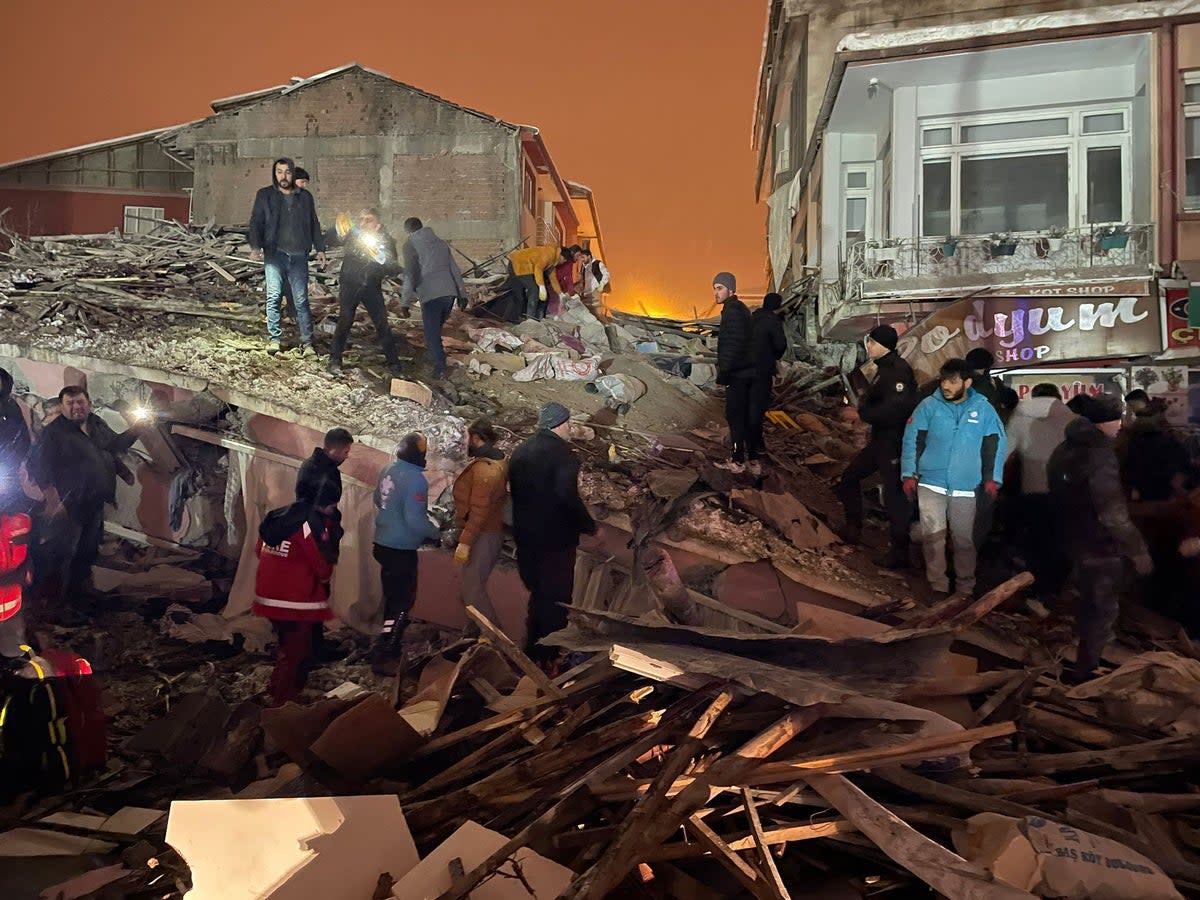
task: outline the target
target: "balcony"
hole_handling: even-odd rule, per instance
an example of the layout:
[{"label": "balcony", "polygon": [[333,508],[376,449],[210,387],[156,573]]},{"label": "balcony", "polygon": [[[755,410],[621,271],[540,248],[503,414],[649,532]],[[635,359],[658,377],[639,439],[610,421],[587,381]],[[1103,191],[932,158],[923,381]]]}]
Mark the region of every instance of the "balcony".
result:
[{"label": "balcony", "polygon": [[1093,283],[1108,279],[1146,277],[1155,261],[1154,226],[1147,224],[1092,226],[1056,234],[1023,234],[1007,236],[948,238],[913,238],[884,241],[863,241],[849,246],[844,266],[845,298],[850,301],[955,296],[992,289],[1069,282]]}]

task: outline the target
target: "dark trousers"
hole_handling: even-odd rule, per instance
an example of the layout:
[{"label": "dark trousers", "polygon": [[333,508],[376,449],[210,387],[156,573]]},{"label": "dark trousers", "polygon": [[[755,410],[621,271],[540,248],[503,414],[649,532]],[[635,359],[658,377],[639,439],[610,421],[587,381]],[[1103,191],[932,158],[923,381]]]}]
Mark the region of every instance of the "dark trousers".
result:
[{"label": "dark trousers", "polygon": [[518,542],[517,557],[519,574],[530,594],[527,621],[526,653],[532,660],[541,661],[554,658],[557,653],[555,648],[541,646],[537,643],[544,637],[567,626],[567,606],[572,602],[574,586],[574,573],[577,547],[551,550],[527,547]]},{"label": "dark trousers", "polygon": [[1113,627],[1118,617],[1120,593],[1124,586],[1124,562],[1120,557],[1083,558],[1077,565],[1075,576],[1080,596],[1080,604],[1077,616],[1078,643],[1076,666],[1076,676],[1082,679],[1090,677],[1099,665],[1104,648],[1113,635]]},{"label": "dark trousers", "polygon": [[402,630],[407,623],[408,615],[415,603],[418,584],[418,559],[416,550],[396,549],[374,544],[374,557],[381,567],[381,578],[385,609],[382,635],[388,635],[397,629]]},{"label": "dark trousers", "polygon": [[1019,520],[1021,524],[1021,546],[1026,564],[1035,579],[1033,589],[1038,597],[1045,598],[1057,596],[1065,583],[1069,567],[1067,558],[1061,547],[1056,520],[1055,509],[1049,494],[1024,494],[1019,497]]},{"label": "dark trousers", "polygon": [[725,405],[725,414],[730,433],[732,449],[732,458],[734,462],[745,462],[751,430],[751,396],[754,383],[754,378],[735,378],[726,386]]},{"label": "dark trousers", "polygon": [[772,399],[773,375],[758,375],[752,381],[749,400],[748,452],[751,460],[759,459],[766,451],[764,432],[765,417],[770,408]]},{"label": "dark trousers", "polygon": [[367,289],[351,289],[342,290],[339,296],[339,313],[330,356],[330,362],[340,364],[359,303],[364,306],[376,330],[381,347],[390,366],[398,366],[399,358],[395,341],[388,323],[386,306],[381,292]]},{"label": "dark trousers", "polygon": [[91,576],[91,569],[97,558],[103,535],[104,501],[95,499],[66,503],[64,512],[47,523],[47,539],[40,555],[40,595],[51,607],[74,601],[86,590]]},{"label": "dark trousers", "polygon": [[912,506],[902,489],[900,474],[900,438],[874,437],[849,464],[836,491],[843,506],[848,530],[857,532],[862,528],[863,514],[862,483],[877,471],[883,487],[884,507],[889,521],[889,533],[893,548],[904,551],[909,545],[909,532],[912,516]]},{"label": "dark trousers", "polygon": [[540,320],[544,314],[543,301],[539,300],[540,294],[539,287],[533,275],[514,276],[515,291],[520,301],[526,317]]},{"label": "dark trousers", "polygon": [[455,297],[449,296],[421,302],[422,323],[427,352],[434,371],[434,378],[444,377],[446,370],[446,356],[443,344],[442,330],[454,307]]},{"label": "dark trousers", "polygon": [[272,621],[277,640],[276,664],[270,681],[269,691],[275,705],[279,706],[294,699],[305,685],[315,662],[316,637],[321,623],[304,621]]}]

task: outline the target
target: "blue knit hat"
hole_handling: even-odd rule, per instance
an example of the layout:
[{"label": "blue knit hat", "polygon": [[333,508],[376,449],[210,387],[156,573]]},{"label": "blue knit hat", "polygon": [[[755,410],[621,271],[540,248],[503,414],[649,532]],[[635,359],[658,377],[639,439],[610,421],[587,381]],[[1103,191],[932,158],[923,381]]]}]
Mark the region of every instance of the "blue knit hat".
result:
[{"label": "blue knit hat", "polygon": [[566,407],[559,403],[551,401],[544,404],[541,408],[538,421],[538,427],[544,429],[554,429],[570,419],[570,412]]}]

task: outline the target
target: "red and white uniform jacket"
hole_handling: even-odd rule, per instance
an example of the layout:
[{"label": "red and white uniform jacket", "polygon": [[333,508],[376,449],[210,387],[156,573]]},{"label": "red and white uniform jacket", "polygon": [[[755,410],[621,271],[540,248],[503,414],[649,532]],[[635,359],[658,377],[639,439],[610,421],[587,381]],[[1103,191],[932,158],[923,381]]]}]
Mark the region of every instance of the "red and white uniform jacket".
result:
[{"label": "red and white uniform jacket", "polygon": [[31,529],[31,518],[25,513],[0,515],[0,622],[10,619],[20,611],[22,605],[23,589],[29,582],[28,545]]},{"label": "red and white uniform jacket", "polygon": [[275,547],[267,547],[260,537],[257,547],[259,562],[256,578],[256,601],[254,605],[255,614],[273,620],[298,621],[326,621],[334,617],[329,605],[329,584],[335,567],[321,553],[309,524],[305,522],[292,536]]}]

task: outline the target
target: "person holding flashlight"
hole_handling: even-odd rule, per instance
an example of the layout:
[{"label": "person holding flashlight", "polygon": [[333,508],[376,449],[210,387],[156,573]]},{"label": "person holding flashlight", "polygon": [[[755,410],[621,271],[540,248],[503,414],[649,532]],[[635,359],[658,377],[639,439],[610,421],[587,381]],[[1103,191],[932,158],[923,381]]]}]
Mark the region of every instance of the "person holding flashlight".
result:
[{"label": "person holding flashlight", "polygon": [[385,278],[400,272],[395,241],[383,228],[380,212],[374,208],[361,210],[357,226],[352,223],[349,214],[341,213],[337,217],[332,239],[343,244],[345,251],[339,278],[339,313],[327,370],[334,375],[342,375],[342,358],[359,303],[365,307],[378,335],[391,374],[397,377],[401,374],[398,350],[388,322],[387,311],[382,291],[382,283]]}]

